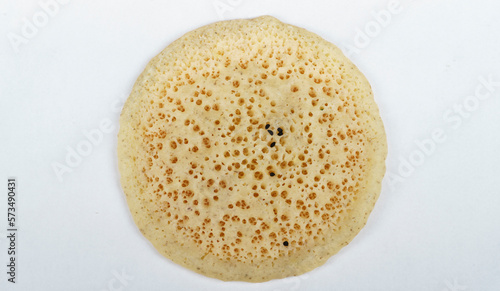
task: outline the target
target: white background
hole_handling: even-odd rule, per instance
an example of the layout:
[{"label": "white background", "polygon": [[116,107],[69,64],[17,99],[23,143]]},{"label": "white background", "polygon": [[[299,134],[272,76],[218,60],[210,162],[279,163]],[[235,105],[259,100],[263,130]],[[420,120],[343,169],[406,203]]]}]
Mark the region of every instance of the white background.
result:
[{"label": "white background", "polygon": [[[48,16],[38,1],[0,0],[0,194],[0,290],[163,290],[500,290],[500,86],[493,87],[489,98],[480,101],[474,95],[477,88],[485,94],[479,78],[500,80],[500,1],[420,1],[402,0],[391,6],[390,0],[364,1],[263,1],[241,0],[175,1],[68,1]],[[133,224],[120,186],[115,148],[120,107],[148,61],[170,43],[192,29],[218,20],[259,16],[267,13],[285,22],[303,27],[342,47],[370,81],[386,127],[389,147],[386,176],[380,198],[366,226],[352,243],[322,266],[300,277],[257,284],[219,281],[201,276],[176,265],[159,255]],[[6,180],[10,175],[18,178],[18,271],[16,284],[7,283]],[[92,147],[89,153],[58,178],[53,165],[66,165],[67,154],[86,142],[85,132],[96,131],[103,121],[114,128]],[[439,144],[429,141],[436,130],[444,136]],[[28,34],[25,21],[40,26]],[[462,117],[456,110],[465,103],[467,109]],[[21,44],[13,41],[14,35],[24,39]],[[425,152],[418,147],[418,143],[426,145]]]}]

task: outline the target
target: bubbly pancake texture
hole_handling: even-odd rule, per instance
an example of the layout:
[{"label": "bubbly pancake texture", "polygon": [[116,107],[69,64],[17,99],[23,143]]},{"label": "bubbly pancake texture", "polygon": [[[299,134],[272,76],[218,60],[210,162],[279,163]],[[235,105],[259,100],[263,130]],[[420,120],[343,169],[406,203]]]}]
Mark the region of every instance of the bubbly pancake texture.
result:
[{"label": "bubbly pancake texture", "polygon": [[151,60],[136,82],[121,114],[118,138],[118,153],[121,182],[132,215],[141,232],[163,256],[196,272],[219,279],[258,282],[302,274],[319,266],[351,241],[364,225],[379,195],[384,174],[387,149],[384,127],[368,81],[337,47],[309,31],[283,23],[272,17],[265,16],[254,19],[224,21],[205,26],[186,34],[171,44]]}]

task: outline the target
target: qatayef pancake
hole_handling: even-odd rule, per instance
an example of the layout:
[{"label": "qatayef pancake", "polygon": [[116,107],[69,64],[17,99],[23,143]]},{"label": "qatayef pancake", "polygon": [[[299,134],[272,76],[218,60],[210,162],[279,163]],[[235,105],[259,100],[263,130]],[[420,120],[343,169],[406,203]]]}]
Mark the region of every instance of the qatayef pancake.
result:
[{"label": "qatayef pancake", "polygon": [[283,23],[272,17],[264,16],[253,19],[217,22],[190,32],[175,41],[150,61],[136,82],[121,114],[118,144],[119,169],[121,174],[121,183],[133,217],[140,230],[160,253],[174,262],[201,274],[219,279],[258,282],[298,275],[316,268],[350,242],[365,224],[380,193],[387,150],[384,128],[368,81],[337,47],[307,30]]}]

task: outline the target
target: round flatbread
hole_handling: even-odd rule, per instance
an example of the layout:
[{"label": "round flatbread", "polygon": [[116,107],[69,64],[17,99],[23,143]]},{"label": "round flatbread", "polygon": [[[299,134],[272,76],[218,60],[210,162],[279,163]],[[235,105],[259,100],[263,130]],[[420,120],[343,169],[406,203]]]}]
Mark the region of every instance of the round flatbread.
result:
[{"label": "round flatbread", "polygon": [[219,279],[258,282],[302,274],[319,266],[351,241],[364,225],[380,193],[387,150],[384,128],[368,82],[363,75],[342,53],[337,47],[309,31],[283,23],[272,17],[265,16],[253,19],[217,22],[190,32],[175,41],[150,61],[136,82],[121,114],[118,138],[118,152],[121,183],[134,220],[142,233],[163,256],[196,272]]}]

